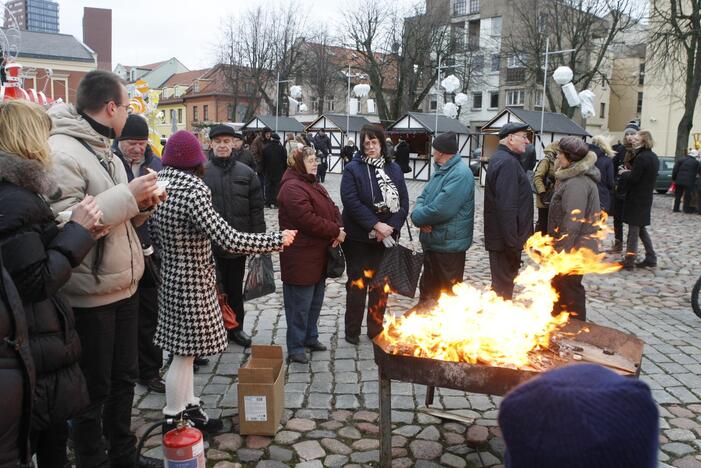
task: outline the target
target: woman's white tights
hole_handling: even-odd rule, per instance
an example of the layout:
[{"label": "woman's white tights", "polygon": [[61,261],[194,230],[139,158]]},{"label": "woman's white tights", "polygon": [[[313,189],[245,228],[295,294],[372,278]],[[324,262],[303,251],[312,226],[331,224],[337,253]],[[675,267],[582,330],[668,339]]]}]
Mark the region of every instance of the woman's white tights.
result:
[{"label": "woman's white tights", "polygon": [[193,367],[195,356],[181,356],[175,355],[170,365],[165,378],[166,396],[166,406],[163,410],[163,413],[168,416],[174,416],[185,410],[187,405],[199,405],[200,401],[194,395],[194,376]]}]

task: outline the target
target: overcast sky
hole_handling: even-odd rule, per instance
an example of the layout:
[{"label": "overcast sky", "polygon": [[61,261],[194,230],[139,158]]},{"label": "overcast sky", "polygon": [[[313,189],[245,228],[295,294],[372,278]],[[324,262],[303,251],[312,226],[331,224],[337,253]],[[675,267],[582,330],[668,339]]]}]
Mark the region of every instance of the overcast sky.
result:
[{"label": "overcast sky", "polygon": [[[221,18],[259,4],[270,6],[284,4],[284,0],[273,1],[267,0],[68,0],[60,0],[60,31],[82,40],[82,25],[83,7],[112,8],[112,64],[138,65],[156,62],[175,57],[190,69],[204,68],[213,65]],[[308,12],[308,20],[318,24],[328,24],[329,30],[344,15],[344,8],[355,0],[297,0],[301,11]],[[414,0],[400,0],[396,3],[411,5]]]}]

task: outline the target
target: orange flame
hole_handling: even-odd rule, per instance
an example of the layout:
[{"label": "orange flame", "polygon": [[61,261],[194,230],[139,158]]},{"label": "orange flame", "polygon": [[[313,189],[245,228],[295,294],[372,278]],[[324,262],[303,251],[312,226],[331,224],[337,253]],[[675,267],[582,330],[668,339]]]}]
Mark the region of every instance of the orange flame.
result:
[{"label": "orange flame", "polygon": [[351,286],[359,289],[363,289],[365,288],[365,284],[362,278],[359,278],[359,279],[352,281],[351,282]]},{"label": "orange flame", "polygon": [[368,279],[372,279],[374,277],[375,271],[373,270],[364,270],[363,273],[364,277]]},{"label": "orange flame", "polygon": [[[514,281],[520,293],[512,300],[505,300],[490,290],[480,289],[464,282],[454,285],[451,294],[442,294],[435,307],[427,312],[416,312],[397,317],[387,313],[384,318],[384,330],[379,340],[387,345],[389,352],[456,362],[480,363],[505,367],[523,368],[530,364],[529,353],[549,347],[551,334],[563,326],[569,319],[569,314],[564,312],[553,318],[551,312],[558,297],[557,291],[551,286],[551,281],[557,274],[602,274],[617,271],[621,265],[604,262],[604,254],[598,254],[585,248],[564,252],[555,250],[553,237],[536,233],[527,240],[525,247],[526,253],[535,263],[522,270]],[[605,226],[605,218],[591,225]],[[592,238],[599,239],[601,234],[598,230]]]}]

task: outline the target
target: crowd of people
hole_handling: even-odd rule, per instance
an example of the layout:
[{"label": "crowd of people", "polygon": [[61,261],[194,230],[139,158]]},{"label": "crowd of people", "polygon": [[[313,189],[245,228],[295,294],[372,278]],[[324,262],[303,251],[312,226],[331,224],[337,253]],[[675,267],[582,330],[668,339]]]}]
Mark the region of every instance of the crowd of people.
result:
[{"label": "crowd of people", "polygon": [[[210,128],[210,149],[205,153],[194,134],[179,130],[169,138],[160,159],[148,146],[149,125],[141,116],[128,114],[129,100],[125,84],[112,72],[89,72],[77,88],[77,105],[55,104],[48,111],[23,101],[0,102],[0,252],[2,291],[0,331],[13,339],[0,355],[13,363],[0,369],[2,391],[19,404],[1,418],[0,464],[37,457],[39,466],[65,466],[69,426],[77,466],[162,466],[162,462],[138,455],[130,420],[135,381],[165,395],[164,431],[183,418],[209,434],[222,430],[222,421],[208,416],[194,390],[194,369],[227,348],[229,341],[246,348],[253,341],[245,331],[243,287],[247,255],[279,252],[287,332],[286,343],[289,362],[308,363],[308,352],[327,350],[317,331],[331,251],[342,245],[346,267],[344,340],[359,346],[363,319],[370,339],[381,333],[388,291],[371,280],[387,251],[397,245],[403,230],[417,229],[424,256],[419,289],[421,302],[434,299],[464,279],[466,251],[472,246],[475,209],[474,176],[459,154],[457,134],[445,132],[432,140],[433,171],[412,211],[404,175],[408,166],[406,141],[393,149],[380,125],[365,125],[360,132],[358,146],[350,139],[341,152],[345,160],[338,208],[323,184],[332,148],[328,135],[287,137],[283,146],[278,135],[266,127],[252,142],[226,124]],[[603,137],[589,145],[576,137],[566,137],[545,148],[545,158],[532,169],[538,212],[537,229],[556,238],[556,249],[597,248],[595,225],[572,219],[573,212],[590,221],[604,210],[629,227],[624,267],[655,266],[656,258],[648,232],[654,180],[658,164],[649,132],[627,132],[622,148],[611,148]],[[499,132],[499,144],[487,168],[484,207],[484,235],[494,293],[511,300],[524,244],[534,231],[533,190],[523,160],[530,157],[527,124],[508,123]],[[560,296],[553,313],[566,310],[582,321],[586,319],[586,299],[581,276],[558,276],[552,281]],[[236,319],[226,328],[217,293],[227,295]],[[279,231],[266,231],[264,206],[277,208]],[[645,246],[645,260],[635,263],[638,238]],[[164,351],[171,355],[164,382],[161,376]],[[617,227],[615,248],[622,250],[622,229]],[[681,163],[675,177],[681,182],[688,166]]]}]

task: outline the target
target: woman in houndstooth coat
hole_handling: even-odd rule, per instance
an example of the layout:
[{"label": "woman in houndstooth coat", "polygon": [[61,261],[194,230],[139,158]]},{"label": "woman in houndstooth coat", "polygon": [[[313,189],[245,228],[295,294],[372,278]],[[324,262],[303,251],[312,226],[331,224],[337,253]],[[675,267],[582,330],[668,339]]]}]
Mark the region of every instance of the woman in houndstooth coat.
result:
[{"label": "woman in houndstooth coat", "polygon": [[202,429],[211,431],[221,428],[221,421],[209,420],[199,406],[199,399],[194,397],[192,364],[195,356],[211,355],[223,352],[227,348],[228,342],[215,290],[215,269],[211,247],[212,242],[232,253],[254,254],[281,250],[294,239],[294,231],[288,231],[253,234],[236,231],[214,210],[209,189],[200,177],[203,173],[202,165],[206,160],[198,140],[190,132],[177,132],[169,139],[163,158],[164,169],[159,173],[159,181],[167,182],[168,197],[151,218],[150,228],[155,242],[161,253],[161,284],[159,288],[159,310],[158,325],[154,340],[157,345],[175,355],[166,377],[166,407],[163,412],[169,417],[178,416],[182,413]]}]

